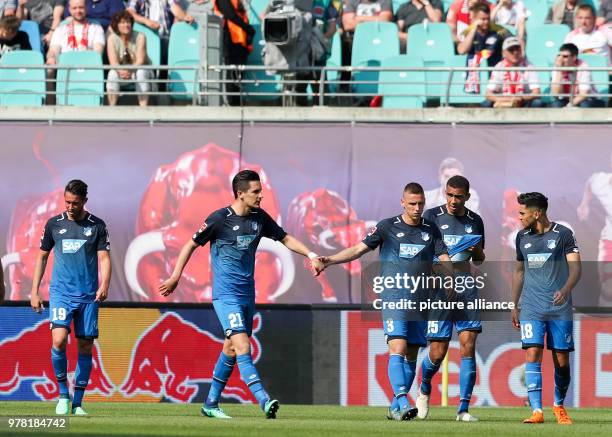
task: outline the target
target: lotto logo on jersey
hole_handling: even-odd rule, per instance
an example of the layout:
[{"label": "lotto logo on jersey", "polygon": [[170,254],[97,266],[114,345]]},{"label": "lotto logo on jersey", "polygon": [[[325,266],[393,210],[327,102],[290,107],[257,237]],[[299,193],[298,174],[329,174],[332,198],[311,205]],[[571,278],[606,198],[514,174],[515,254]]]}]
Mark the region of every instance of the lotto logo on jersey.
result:
[{"label": "lotto logo on jersey", "polygon": [[550,257],[552,253],[537,253],[535,254],[528,254],[527,256],[528,264],[528,268],[542,268],[543,266]]},{"label": "lotto logo on jersey", "polygon": [[461,240],[462,236],[458,235],[444,235],[443,240],[447,247],[449,248],[455,246]]},{"label": "lotto logo on jersey", "polygon": [[400,244],[399,253],[399,257],[404,258],[412,258],[418,254],[425,246],[426,245],[408,244]]},{"label": "lotto logo on jersey", "polygon": [[240,250],[244,250],[248,249],[249,245],[255,240],[256,236],[257,235],[244,235],[240,236],[237,236],[237,249]]},{"label": "lotto logo on jersey", "polygon": [[66,240],[62,240],[62,253],[72,254],[78,252],[79,250],[87,240],[75,239],[64,239]]}]

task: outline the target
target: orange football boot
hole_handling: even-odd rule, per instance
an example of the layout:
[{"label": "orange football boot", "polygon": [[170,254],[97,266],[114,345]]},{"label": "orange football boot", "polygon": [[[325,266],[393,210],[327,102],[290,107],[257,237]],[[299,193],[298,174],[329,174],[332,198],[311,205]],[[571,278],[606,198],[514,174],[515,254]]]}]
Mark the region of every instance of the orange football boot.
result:
[{"label": "orange football boot", "polygon": [[558,424],[566,425],[570,425],[574,423],[568,415],[564,407],[565,406],[553,406],[553,412],[557,420]]},{"label": "orange football boot", "polygon": [[531,416],[523,421],[523,423],[530,424],[535,424],[544,423],[544,419],[543,412],[539,411],[534,411]]}]

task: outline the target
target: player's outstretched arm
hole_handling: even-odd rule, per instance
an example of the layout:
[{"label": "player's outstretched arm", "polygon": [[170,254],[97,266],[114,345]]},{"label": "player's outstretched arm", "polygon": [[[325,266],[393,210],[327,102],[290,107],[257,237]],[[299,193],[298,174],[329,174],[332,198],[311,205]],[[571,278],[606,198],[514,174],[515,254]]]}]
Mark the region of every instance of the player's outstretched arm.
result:
[{"label": "player's outstretched arm", "polygon": [[565,303],[569,297],[573,289],[581,278],[581,259],[579,253],[568,253],[566,256],[569,271],[568,278],[564,286],[554,294],[553,301],[553,305],[561,305]]},{"label": "player's outstretched arm", "polygon": [[36,260],[35,268],[32,280],[32,285],[31,290],[30,301],[32,309],[36,312],[41,312],[44,308],[43,303],[39,295],[39,289],[41,281],[45,271],[49,255],[49,251],[40,250]]},{"label": "player's outstretched arm", "polygon": [[175,290],[177,286],[183,271],[193,253],[199,246],[195,241],[189,240],[183,247],[180,252],[175,267],[171,276],[160,284],[157,290],[164,296],[168,296]]},{"label": "player's outstretched arm", "polygon": [[287,234],[281,242],[289,249],[294,252],[309,258],[311,262],[313,274],[316,276],[324,269],[324,267],[317,254],[313,252],[303,243],[299,240],[292,236]]},{"label": "player's outstretched arm", "polygon": [[101,302],[107,299],[111,276],[112,269],[111,265],[110,252],[106,250],[98,251],[98,257],[100,265],[101,277],[101,281],[98,289],[96,294],[95,302]]},{"label": "player's outstretched arm", "polygon": [[359,258],[366,253],[372,250],[365,243],[361,242],[353,246],[345,249],[333,255],[326,257],[321,257],[319,258],[324,265],[324,269],[331,265],[344,263],[352,261]]},{"label": "player's outstretched arm", "polygon": [[515,261],[515,268],[512,279],[512,302],[514,303],[514,307],[511,311],[512,322],[515,329],[519,331],[520,327],[518,312],[518,304],[520,297],[522,293],[524,278],[524,261]]},{"label": "player's outstretched arm", "polygon": [[0,262],[0,304],[2,304],[4,300],[5,296],[5,287],[4,282],[3,267],[1,261]]}]

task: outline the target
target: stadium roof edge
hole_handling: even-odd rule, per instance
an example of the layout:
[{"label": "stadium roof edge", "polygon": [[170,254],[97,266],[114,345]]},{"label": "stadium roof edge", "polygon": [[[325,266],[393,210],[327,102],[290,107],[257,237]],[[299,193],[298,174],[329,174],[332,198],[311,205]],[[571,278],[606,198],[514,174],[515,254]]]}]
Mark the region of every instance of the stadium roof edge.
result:
[{"label": "stadium roof edge", "polygon": [[479,108],[458,108],[452,107],[413,109],[347,108],[335,107],[243,107],[167,106],[153,106],[145,108],[130,106],[81,107],[61,106],[44,106],[42,107],[0,107],[0,121],[85,122],[236,122],[243,120],[249,122],[348,122],[371,123],[447,123],[468,124],[480,123],[523,124],[570,124],[603,123],[608,124],[612,122],[612,108],[590,109],[573,108],[555,109],[528,109],[522,108],[498,110]]}]

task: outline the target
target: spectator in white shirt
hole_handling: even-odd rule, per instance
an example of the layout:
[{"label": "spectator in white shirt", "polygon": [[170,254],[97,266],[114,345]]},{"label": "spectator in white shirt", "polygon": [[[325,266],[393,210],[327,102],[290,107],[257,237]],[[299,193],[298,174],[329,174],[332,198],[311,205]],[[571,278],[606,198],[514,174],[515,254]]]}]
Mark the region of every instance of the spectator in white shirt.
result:
[{"label": "spectator in white shirt", "polygon": [[577,8],[576,15],[576,20],[575,29],[567,35],[564,42],[576,44],[581,54],[594,54],[599,55],[605,58],[609,65],[610,59],[610,48],[608,38],[603,32],[595,28],[595,13],[593,7],[589,4],[582,4]]}]

